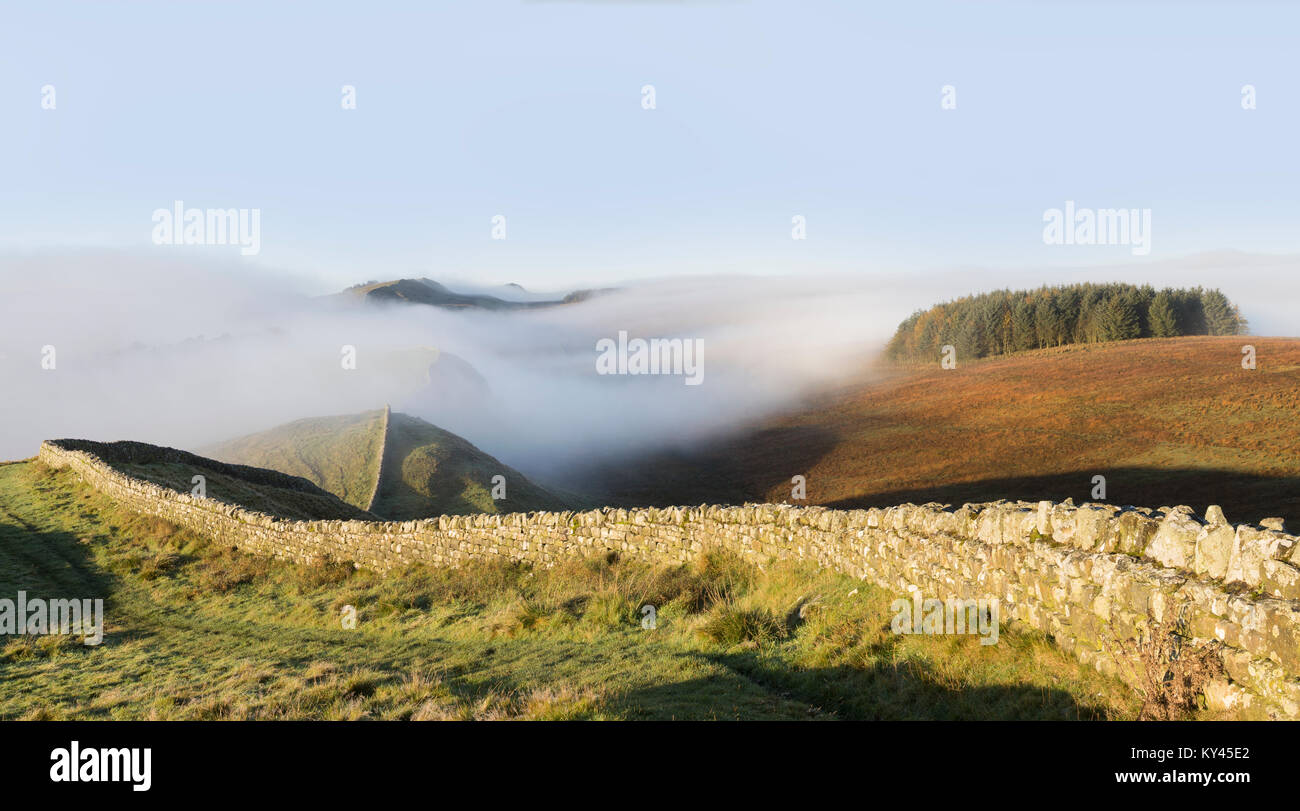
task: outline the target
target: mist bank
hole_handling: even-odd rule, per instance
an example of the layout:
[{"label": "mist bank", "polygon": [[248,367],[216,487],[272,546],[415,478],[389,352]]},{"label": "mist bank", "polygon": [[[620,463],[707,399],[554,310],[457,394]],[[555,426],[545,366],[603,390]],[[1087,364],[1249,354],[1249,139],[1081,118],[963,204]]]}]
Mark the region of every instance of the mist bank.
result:
[{"label": "mist bank", "polygon": [[[591,461],[674,445],[687,446],[796,405],[807,394],[863,379],[898,323],[917,309],[978,290],[1066,281],[1074,277],[1116,278],[1107,270],[1045,271],[1029,282],[1027,271],[946,271],[923,274],[808,275],[796,277],[723,276],[634,281],[596,280],[587,286],[619,289],[575,304],[515,312],[451,311],[413,304],[378,305],[307,294],[301,281],[239,264],[162,261],[154,257],[86,252],[0,259],[0,381],[0,458],[27,458],[46,438],[130,439],[190,449],[306,417],[348,413],[390,405],[461,435],[526,474],[545,477]],[[1258,334],[1288,323],[1300,294],[1296,259],[1226,256],[1167,267],[1158,263],[1121,274],[1127,282],[1218,285],[1239,303]],[[598,374],[597,343],[624,333],[631,339],[666,338],[697,342],[703,351],[700,385],[687,385],[682,374]]]},{"label": "mist bank", "polygon": [[[303,418],[373,409],[387,404],[453,431],[526,472],[555,470],[578,461],[672,443],[689,443],[788,406],[810,390],[862,375],[909,302],[859,282],[732,277],[638,282],[582,302],[533,311],[454,311],[402,303],[386,305],[304,294],[289,278],[257,274],[240,267],[86,253],[5,260],[0,280],[7,316],[0,325],[0,368],[6,391],[0,406],[0,458],[29,457],[45,438],[130,439],[189,449]],[[596,345],[623,332],[634,339],[671,338],[699,342],[704,348],[700,384],[687,386],[678,375],[598,375]]]}]

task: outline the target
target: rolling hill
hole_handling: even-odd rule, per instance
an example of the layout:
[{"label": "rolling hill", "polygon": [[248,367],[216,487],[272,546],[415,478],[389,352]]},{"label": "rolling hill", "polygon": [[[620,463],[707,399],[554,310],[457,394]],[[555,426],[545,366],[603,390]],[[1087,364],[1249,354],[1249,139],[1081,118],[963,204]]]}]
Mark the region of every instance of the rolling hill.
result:
[{"label": "rolling hill", "polygon": [[[661,454],[595,467],[571,482],[629,506],[758,501],[791,502],[792,476],[806,476],[808,504],[844,507],[883,506],[910,501],[960,503],[1005,499],[1093,501],[1093,476],[1105,476],[1108,502],[1139,505],[1222,505],[1232,521],[1253,521],[1271,515],[1300,520],[1300,339],[1200,336],[1068,346],[961,364],[957,368],[884,366],[871,371],[868,380],[826,395],[791,414],[738,428],[735,435],[692,453]],[[1257,369],[1242,369],[1242,346],[1255,346]]]},{"label": "rolling hill", "polygon": [[[390,419],[381,475],[372,511],[394,520],[406,520],[440,514],[523,512],[548,509],[564,509],[570,505],[563,499],[534,484],[520,473],[481,451],[464,439],[415,417],[394,412]],[[505,476],[506,498],[494,500],[491,493],[494,476]]]},{"label": "rolling hill", "polygon": [[[263,432],[208,447],[205,452],[225,461],[270,469],[305,478],[350,504],[388,520],[408,520],[447,514],[518,512],[569,507],[568,501],[530,482],[525,476],[483,452],[464,439],[417,418],[383,409],[351,415],[303,419]],[[493,499],[493,476],[505,476],[505,498]]]},{"label": "rolling hill", "polygon": [[137,442],[124,441],[103,443],[84,440],[58,440],[63,446],[92,453],[118,471],[182,493],[191,493],[194,475],[203,475],[207,497],[278,517],[297,520],[328,519],[376,520],[374,515],[322,489],[305,478],[267,469],[223,462],[184,451]]},{"label": "rolling hill", "polygon": [[380,409],[359,414],[303,419],[260,433],[224,442],[202,449],[205,454],[229,462],[273,470],[303,478],[363,511],[370,505],[379,471],[385,428],[385,411]]}]

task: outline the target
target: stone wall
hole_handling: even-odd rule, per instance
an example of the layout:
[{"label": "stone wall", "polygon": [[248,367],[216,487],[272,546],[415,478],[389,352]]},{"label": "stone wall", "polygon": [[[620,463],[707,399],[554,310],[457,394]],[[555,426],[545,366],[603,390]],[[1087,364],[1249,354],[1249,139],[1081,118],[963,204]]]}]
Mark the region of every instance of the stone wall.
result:
[{"label": "stone wall", "polygon": [[378,461],[374,485],[365,507],[366,511],[372,511],[378,498],[381,486],[384,481],[385,462],[391,418],[391,409],[389,405],[385,405],[382,421],[382,429],[381,442],[378,454]]},{"label": "stone wall", "polygon": [[940,505],[902,505],[882,509],[842,510],[769,504],[449,516],[408,522],[288,521],[167,489],[118,473],[92,453],[65,442],[45,442],[38,457],[52,467],[69,467],[90,485],[137,511],[162,517],[249,551],[306,563],[331,558],[386,572],[419,562],[452,566],[474,558],[506,557],[548,566],[560,559],[609,551],[657,562],[680,563],[708,548],[726,549],[762,565],[774,560],[808,560],[901,593],[916,586],[926,598],[999,599],[1003,621],[1039,629],[1088,664],[1131,680],[1131,668],[1120,667],[1115,639],[1130,639],[1152,621],[1177,624],[1198,642],[1219,640],[1227,677],[1211,683],[1206,696],[1213,708],[1247,707],[1273,717],[1300,717],[1300,544],[1272,518],[1259,525],[1230,526],[1216,507],[1201,520],[1185,507],[1154,509],[1061,503],[998,502],[950,509]]}]

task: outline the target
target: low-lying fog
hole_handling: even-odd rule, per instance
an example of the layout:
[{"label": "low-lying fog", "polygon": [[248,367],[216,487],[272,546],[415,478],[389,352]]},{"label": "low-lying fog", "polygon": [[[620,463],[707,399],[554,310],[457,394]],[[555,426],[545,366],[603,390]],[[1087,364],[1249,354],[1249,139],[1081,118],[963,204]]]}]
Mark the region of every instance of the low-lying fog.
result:
[{"label": "low-lying fog", "polygon": [[[450,311],[422,305],[365,306],[342,298],[308,296],[289,278],[219,263],[167,262],[122,254],[87,254],[0,259],[0,460],[31,456],[44,438],[132,439],[190,449],[302,418],[393,406],[452,430],[522,471],[544,477],[584,460],[672,443],[689,443],[790,406],[805,393],[862,378],[899,321],[918,308],[981,290],[1078,281],[1148,281],[1156,285],[1217,285],[1242,307],[1257,334],[1291,334],[1297,283],[1296,260],[1223,255],[1173,265],[1149,264],[1140,273],[1096,270],[991,273],[980,270],[907,275],[674,278],[633,283],[594,282],[586,286],[621,288],[574,305],[508,312]],[[703,342],[702,384],[691,385],[678,375],[598,375],[596,342],[622,332],[633,338],[696,338]],[[527,300],[545,297],[441,280],[454,290]],[[355,368],[345,368],[345,347],[355,348]]]}]

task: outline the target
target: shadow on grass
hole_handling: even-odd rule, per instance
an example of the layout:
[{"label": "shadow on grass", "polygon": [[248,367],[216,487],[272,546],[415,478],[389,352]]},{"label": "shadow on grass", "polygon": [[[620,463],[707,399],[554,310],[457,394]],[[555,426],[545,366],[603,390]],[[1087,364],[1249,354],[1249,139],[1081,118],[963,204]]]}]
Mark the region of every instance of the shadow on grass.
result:
[{"label": "shadow on grass", "polygon": [[[35,600],[104,600],[104,619],[106,623],[112,611],[114,577],[96,566],[86,545],[80,542],[76,534],[65,531],[38,530],[9,515],[0,515],[0,598],[16,601],[19,591],[24,592],[26,603],[30,608]],[[105,631],[100,645],[110,645],[119,642],[122,635],[121,631],[110,633]],[[0,636],[0,648],[7,641],[18,638],[13,636]]]},{"label": "shadow on grass", "polygon": [[740,503],[765,500],[764,494],[778,485],[789,487],[793,472],[809,470],[839,442],[833,432],[808,425],[765,429],[727,439],[704,442],[689,450],[663,449],[595,464],[567,478],[562,484],[597,496],[611,506],[634,507]]},{"label": "shadow on grass", "polygon": [[703,654],[704,659],[724,666],[765,693],[764,701],[740,700],[721,694],[719,679],[695,679],[634,691],[613,702],[613,707],[633,718],[691,718],[744,719],[804,717],[810,719],[866,720],[1107,720],[1104,707],[1081,702],[1063,690],[1017,685],[977,686],[952,689],[921,665],[911,663],[860,668],[841,666],[803,669],[793,668],[754,651]]},{"label": "shadow on grass", "polygon": [[39,530],[16,523],[9,523],[0,516],[0,597],[14,599],[18,591],[26,591],[28,599],[51,597],[60,598],[108,598],[112,588],[112,576],[96,566],[87,547],[72,532]]}]

